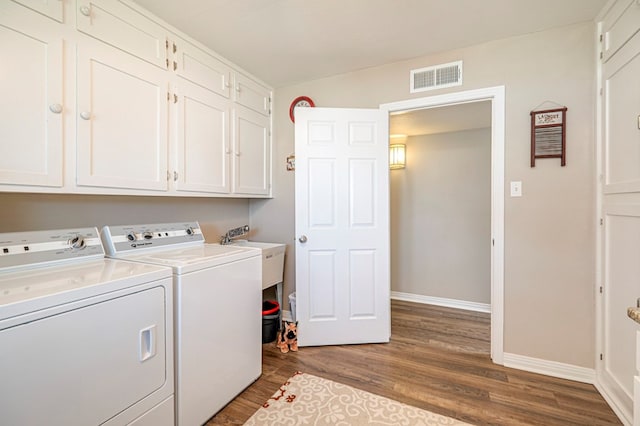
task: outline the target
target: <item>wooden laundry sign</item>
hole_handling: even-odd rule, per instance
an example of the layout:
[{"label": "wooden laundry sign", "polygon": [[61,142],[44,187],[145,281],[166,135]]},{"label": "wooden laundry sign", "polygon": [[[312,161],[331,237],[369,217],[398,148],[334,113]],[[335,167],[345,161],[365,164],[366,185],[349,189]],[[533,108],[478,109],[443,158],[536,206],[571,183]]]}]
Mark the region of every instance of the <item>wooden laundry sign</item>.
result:
[{"label": "wooden laundry sign", "polygon": [[561,166],[566,166],[566,115],[567,107],[554,109],[537,111],[531,111],[531,167],[535,167],[535,160],[539,158],[561,158]]}]

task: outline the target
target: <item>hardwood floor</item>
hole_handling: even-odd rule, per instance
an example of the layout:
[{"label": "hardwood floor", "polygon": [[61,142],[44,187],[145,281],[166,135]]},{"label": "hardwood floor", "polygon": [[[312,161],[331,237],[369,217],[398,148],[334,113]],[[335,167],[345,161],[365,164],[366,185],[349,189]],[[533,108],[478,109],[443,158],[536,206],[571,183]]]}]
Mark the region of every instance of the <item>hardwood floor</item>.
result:
[{"label": "hardwood floor", "polygon": [[315,347],[300,348],[299,352],[280,353],[274,344],[263,344],[263,375],[240,395],[209,421],[206,425],[229,424],[242,424],[297,370],[342,383],[418,407],[478,425],[617,425],[621,423],[595,388],[591,385],[529,373],[496,365],[491,362],[489,337],[490,321],[487,314],[392,300],[392,331],[391,342],[387,344]]}]

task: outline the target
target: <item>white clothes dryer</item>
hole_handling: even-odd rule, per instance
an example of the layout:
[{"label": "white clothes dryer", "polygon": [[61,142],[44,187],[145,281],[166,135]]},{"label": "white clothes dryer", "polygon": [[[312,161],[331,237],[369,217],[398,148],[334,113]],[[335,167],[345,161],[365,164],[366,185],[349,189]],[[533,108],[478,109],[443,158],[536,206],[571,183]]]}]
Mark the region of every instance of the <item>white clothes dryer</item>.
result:
[{"label": "white clothes dryer", "polygon": [[137,264],[105,258],[97,228],[74,229],[0,234],[0,396],[0,423],[8,425],[174,425],[173,333],[171,269],[165,267]]},{"label": "white clothes dryer", "polygon": [[177,424],[181,426],[202,425],[261,375],[261,305],[262,301],[261,272],[261,250],[230,245],[206,244],[198,222],[115,226],[105,226],[100,233],[108,256],[130,261],[169,266],[173,269],[174,286],[176,413]]}]

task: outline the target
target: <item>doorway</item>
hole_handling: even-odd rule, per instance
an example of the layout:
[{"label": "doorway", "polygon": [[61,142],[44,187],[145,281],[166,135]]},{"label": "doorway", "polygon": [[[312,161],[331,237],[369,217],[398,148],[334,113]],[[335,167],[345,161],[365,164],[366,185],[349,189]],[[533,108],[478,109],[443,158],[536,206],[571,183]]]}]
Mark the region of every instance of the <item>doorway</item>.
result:
[{"label": "doorway", "polygon": [[487,243],[491,246],[490,259],[490,302],[491,324],[491,359],[498,364],[503,364],[503,353],[504,281],[504,111],[505,107],[504,86],[467,91],[422,98],[381,105],[381,109],[385,110],[392,114],[411,113],[423,110],[447,108],[456,105],[474,104],[470,108],[490,104],[491,121],[490,140],[490,160],[491,164],[490,177],[490,234]]}]

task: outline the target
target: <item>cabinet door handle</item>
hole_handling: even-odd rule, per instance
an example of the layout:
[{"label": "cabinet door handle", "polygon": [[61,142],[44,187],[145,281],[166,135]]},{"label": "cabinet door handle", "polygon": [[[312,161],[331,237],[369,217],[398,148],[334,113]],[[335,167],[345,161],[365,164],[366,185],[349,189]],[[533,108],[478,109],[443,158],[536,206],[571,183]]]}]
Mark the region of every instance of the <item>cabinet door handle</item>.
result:
[{"label": "cabinet door handle", "polygon": [[88,17],[91,13],[91,10],[89,6],[83,5],[85,6],[81,6],[80,9],[81,14]]},{"label": "cabinet door handle", "polygon": [[80,113],[80,117],[84,120],[89,120],[91,117],[91,113],[86,111],[84,111]]},{"label": "cabinet door handle", "polygon": [[49,107],[50,111],[56,114],[60,114],[61,113],[63,109],[61,104],[55,103],[56,104],[51,104]]}]

